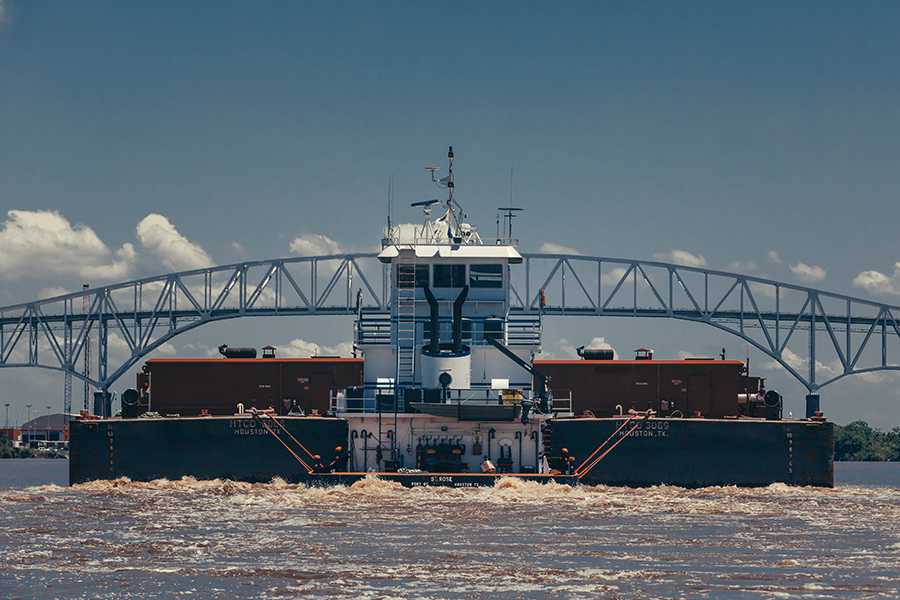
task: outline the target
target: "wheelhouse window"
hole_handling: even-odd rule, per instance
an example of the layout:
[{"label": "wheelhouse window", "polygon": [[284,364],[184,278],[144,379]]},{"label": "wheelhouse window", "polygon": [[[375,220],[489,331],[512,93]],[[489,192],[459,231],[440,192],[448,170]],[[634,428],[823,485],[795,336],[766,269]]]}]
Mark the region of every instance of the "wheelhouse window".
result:
[{"label": "wheelhouse window", "polygon": [[410,287],[422,288],[428,285],[429,281],[429,265],[397,265],[397,280],[399,288],[412,288]]},{"label": "wheelhouse window", "polygon": [[469,266],[469,275],[470,287],[475,288],[501,288],[503,283],[503,268],[502,264],[473,264]]},{"label": "wheelhouse window", "polygon": [[465,265],[461,264],[434,264],[434,288],[461,288],[465,286]]}]

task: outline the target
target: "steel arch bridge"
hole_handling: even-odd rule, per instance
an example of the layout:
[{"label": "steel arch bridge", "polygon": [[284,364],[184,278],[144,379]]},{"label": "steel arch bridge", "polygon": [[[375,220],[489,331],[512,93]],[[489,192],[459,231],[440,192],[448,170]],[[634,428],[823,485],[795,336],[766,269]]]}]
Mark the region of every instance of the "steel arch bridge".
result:
[{"label": "steel arch bridge", "polygon": [[[140,359],[178,335],[210,322],[250,316],[350,315],[389,312],[390,269],[378,261],[374,252],[256,261],[161,275],[31,302],[0,308],[0,367],[37,367],[60,371],[105,391]],[[511,267],[512,313],[525,314],[669,318],[708,324],[743,339],[779,363],[812,392],[849,375],[884,370],[900,370],[888,360],[889,349],[900,348],[900,307],[745,275],[662,262],[555,254],[523,254],[524,267]],[[96,378],[78,366],[97,344]],[[118,365],[109,373],[109,344],[113,343]]]}]

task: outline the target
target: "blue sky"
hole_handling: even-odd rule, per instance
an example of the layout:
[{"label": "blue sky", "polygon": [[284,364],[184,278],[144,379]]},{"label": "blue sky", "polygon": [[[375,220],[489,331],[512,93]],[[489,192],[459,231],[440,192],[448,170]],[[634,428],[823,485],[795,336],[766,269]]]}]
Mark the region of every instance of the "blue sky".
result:
[{"label": "blue sky", "polygon": [[[27,301],[46,293],[78,290],[85,280],[96,286],[182,268],[284,256],[317,248],[369,252],[379,242],[388,179],[393,175],[398,221],[419,219],[408,203],[435,196],[423,166],[444,165],[447,145],[456,150],[457,197],[474,222],[493,232],[496,207],[509,202],[511,167],[515,204],[526,209],[514,226],[524,252],[537,252],[550,243],[588,255],[654,259],[681,252],[711,269],[731,270],[900,305],[900,254],[895,230],[900,219],[900,5],[894,2],[716,2],[420,3],[406,2],[31,2],[0,0],[0,252],[0,306]],[[547,357],[601,336],[625,357],[636,347],[654,346],[658,356],[715,355],[725,345],[733,357],[744,355],[743,342],[705,327],[658,321],[565,319],[546,325]],[[249,320],[178,337],[169,352],[189,357],[221,344],[335,347],[350,339],[351,325],[331,320],[282,324]],[[900,377],[888,375],[872,381],[846,380],[822,390],[823,408],[839,424],[860,418],[884,429],[900,425]],[[0,372],[4,398],[24,411],[25,395],[62,408],[62,376],[30,370]],[[783,372],[762,372],[786,397],[789,410],[802,413],[804,389]]]}]

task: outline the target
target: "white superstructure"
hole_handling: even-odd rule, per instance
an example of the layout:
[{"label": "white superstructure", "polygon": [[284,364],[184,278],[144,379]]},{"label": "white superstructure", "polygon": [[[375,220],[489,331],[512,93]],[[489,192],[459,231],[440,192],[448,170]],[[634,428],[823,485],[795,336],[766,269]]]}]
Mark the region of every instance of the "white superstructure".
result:
[{"label": "white superstructure", "polygon": [[[451,147],[449,176],[436,180],[431,167],[432,180],[448,190],[447,201],[431,200],[412,204],[424,210],[424,223],[410,231],[388,226],[379,258],[391,271],[390,313],[360,312],[355,325],[355,349],[365,360],[364,387],[335,391],[333,410],[351,423],[351,470],[388,470],[420,467],[433,472],[461,470],[480,471],[485,460],[512,472],[543,472],[541,425],[552,410],[567,411],[567,404],[533,392],[530,364],[541,348],[541,317],[510,315],[510,266],[523,262],[512,238],[485,239],[471,226],[453,196],[453,155]],[[432,210],[442,208],[440,217],[432,219]]]}]

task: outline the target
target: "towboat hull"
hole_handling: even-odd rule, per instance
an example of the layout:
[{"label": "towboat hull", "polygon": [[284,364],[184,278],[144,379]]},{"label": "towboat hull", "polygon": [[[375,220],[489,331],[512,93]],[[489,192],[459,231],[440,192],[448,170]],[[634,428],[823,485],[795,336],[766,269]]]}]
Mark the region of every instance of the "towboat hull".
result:
[{"label": "towboat hull", "polygon": [[380,480],[400,483],[404,487],[408,488],[421,487],[447,487],[458,488],[481,487],[492,487],[500,480],[504,478],[513,478],[543,484],[554,483],[574,486],[578,484],[577,476],[563,475],[473,473],[393,473],[383,472],[378,474],[358,473],[337,473],[311,474],[307,476],[306,483],[311,486],[322,487],[341,485],[347,486],[352,485],[369,477],[376,477]]}]

